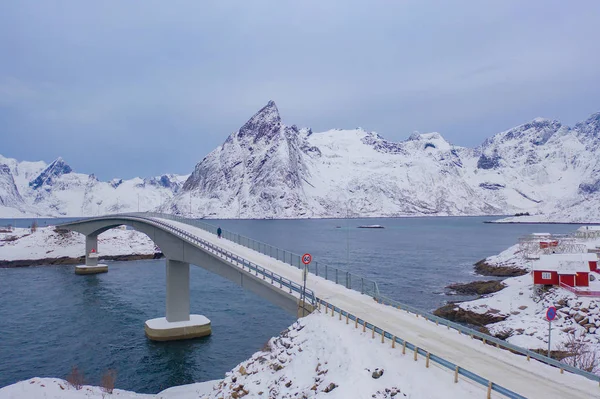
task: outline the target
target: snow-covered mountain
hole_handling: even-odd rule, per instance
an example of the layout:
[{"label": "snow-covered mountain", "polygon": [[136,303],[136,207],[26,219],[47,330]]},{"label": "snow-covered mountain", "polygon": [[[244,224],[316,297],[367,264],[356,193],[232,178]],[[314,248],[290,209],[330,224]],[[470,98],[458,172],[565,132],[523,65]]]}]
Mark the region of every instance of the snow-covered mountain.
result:
[{"label": "snow-covered mountain", "polygon": [[160,207],[161,211],[217,218],[271,218],[427,215],[462,215],[511,214],[517,212],[564,212],[566,208],[585,207],[584,219],[600,219],[600,211],[589,209],[600,204],[598,172],[600,113],[577,125],[572,129],[557,122],[539,118],[489,138],[479,147],[470,149],[449,144],[439,133],[414,134],[402,142],[390,142],[375,133],[358,128],[353,130],[334,130],[318,133],[283,124],[275,103],[271,101],[222,144],[203,159],[175,197]]},{"label": "snow-covered mountain", "polygon": [[174,196],[181,188],[188,176],[172,175],[164,175],[147,179],[137,178],[127,180],[117,179],[107,182],[100,181],[93,175],[75,173],[69,165],[60,157],[48,165],[44,162],[18,162],[17,160],[0,156],[0,217],[55,216],[89,216],[107,213],[153,210]]},{"label": "snow-covered mountain", "polygon": [[219,146],[206,156],[189,176],[165,175],[148,179],[98,181],[94,176],[75,173],[60,157],[49,165],[42,162],[22,162],[0,157],[0,190],[0,215],[23,212],[44,215],[85,215],[138,210],[138,196],[141,210],[152,210],[210,218],[289,218],[428,215],[494,215],[530,212],[535,220],[553,221],[600,222],[600,112],[570,128],[556,121],[538,118],[489,138],[476,148],[459,147],[447,142],[439,133],[413,134],[403,142],[391,142],[374,133],[360,128],[313,133],[311,129],[284,124],[275,103],[271,101]]}]

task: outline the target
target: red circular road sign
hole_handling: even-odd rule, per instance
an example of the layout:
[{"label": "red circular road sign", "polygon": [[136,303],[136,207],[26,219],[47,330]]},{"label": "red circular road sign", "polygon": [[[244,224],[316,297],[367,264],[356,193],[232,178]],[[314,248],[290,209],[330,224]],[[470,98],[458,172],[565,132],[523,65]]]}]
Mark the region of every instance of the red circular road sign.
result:
[{"label": "red circular road sign", "polygon": [[546,313],[546,317],[548,321],[552,321],[556,316],[556,308],[552,306],[548,308]]},{"label": "red circular road sign", "polygon": [[302,262],[306,265],[307,265],[312,261],[312,257],[309,253],[305,253],[302,257]]}]

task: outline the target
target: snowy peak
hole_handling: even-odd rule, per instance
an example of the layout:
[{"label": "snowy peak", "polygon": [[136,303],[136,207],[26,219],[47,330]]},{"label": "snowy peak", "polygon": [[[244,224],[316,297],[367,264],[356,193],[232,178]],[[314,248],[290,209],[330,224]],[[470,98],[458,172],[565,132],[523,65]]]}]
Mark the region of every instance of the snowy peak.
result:
[{"label": "snowy peak", "polygon": [[50,164],[47,168],[42,171],[38,177],[30,182],[29,185],[31,188],[36,189],[44,185],[52,185],[53,181],[63,175],[71,173],[72,171],[71,167],[60,157],[59,157]]},{"label": "snowy peak", "polygon": [[13,176],[10,169],[8,165],[4,164],[0,164],[0,206],[12,207],[20,209],[23,204],[23,200],[17,189]]},{"label": "snowy peak", "polygon": [[450,151],[453,147],[449,142],[444,139],[442,135],[436,132],[428,133],[422,133],[414,132],[406,141],[407,143],[414,142],[419,142],[419,146],[416,148],[429,149],[437,149],[441,151]]},{"label": "snowy peak", "polygon": [[599,148],[600,144],[600,112],[593,114],[586,120],[577,124],[573,129],[578,138],[587,148],[591,149],[595,149]]},{"label": "snowy peak", "polygon": [[505,144],[509,146],[534,144],[536,146],[544,145],[550,138],[563,129],[568,131],[568,128],[563,127],[561,123],[555,120],[550,120],[542,118],[537,118],[529,122],[503,132],[497,134],[485,140],[481,147],[485,150],[492,148],[496,149]]},{"label": "snowy peak", "polygon": [[280,131],[281,125],[281,119],[276,105],[273,101],[269,101],[266,106],[261,109],[244,124],[239,130],[237,134],[237,138],[246,138],[253,137],[253,142],[255,143],[264,138],[268,141],[276,135]]}]

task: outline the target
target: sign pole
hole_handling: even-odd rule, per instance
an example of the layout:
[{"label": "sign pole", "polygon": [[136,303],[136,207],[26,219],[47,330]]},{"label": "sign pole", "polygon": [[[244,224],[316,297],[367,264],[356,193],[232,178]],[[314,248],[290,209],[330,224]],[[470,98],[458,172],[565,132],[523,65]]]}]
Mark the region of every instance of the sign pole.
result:
[{"label": "sign pole", "polygon": [[304,266],[303,275],[303,288],[302,292],[303,304],[303,313],[302,311],[303,318],[306,314],[306,291],[307,271],[307,265]]},{"label": "sign pole", "polygon": [[551,320],[548,321],[549,325],[548,340],[548,356],[550,359],[551,355],[551,351],[550,353],[551,347]]},{"label": "sign pole", "polygon": [[303,318],[306,314],[306,287],[308,271],[308,266],[312,260],[312,256],[308,253],[305,253],[302,257],[302,263],[304,264],[303,277],[303,286],[301,295],[302,303],[302,310],[303,308],[302,314]]},{"label": "sign pole", "polygon": [[556,317],[557,314],[556,309],[554,306],[550,306],[547,310],[546,315],[546,320],[547,318],[549,324],[548,335],[548,350],[547,355],[550,359],[551,357],[551,324],[552,320]]}]

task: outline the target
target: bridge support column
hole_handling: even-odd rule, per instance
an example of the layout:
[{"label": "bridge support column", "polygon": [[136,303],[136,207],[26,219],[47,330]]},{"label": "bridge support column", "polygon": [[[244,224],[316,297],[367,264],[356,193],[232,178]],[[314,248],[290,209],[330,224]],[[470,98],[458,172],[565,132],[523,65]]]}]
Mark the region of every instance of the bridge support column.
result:
[{"label": "bridge support column", "polygon": [[76,274],[95,274],[108,272],[108,265],[98,263],[99,256],[98,251],[98,235],[86,235],[86,244],[85,261],[85,265],[80,265],[76,266],[75,271]]},{"label": "bridge support column", "polygon": [[189,294],[190,290],[190,264],[169,259],[166,260],[166,317],[152,319],[145,322],[145,332],[147,337],[152,340],[159,341],[188,339],[211,335],[211,327],[210,320],[204,316],[200,315],[190,315],[190,298]]}]

